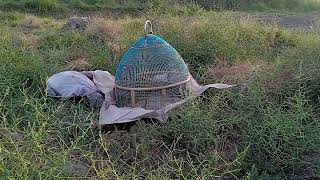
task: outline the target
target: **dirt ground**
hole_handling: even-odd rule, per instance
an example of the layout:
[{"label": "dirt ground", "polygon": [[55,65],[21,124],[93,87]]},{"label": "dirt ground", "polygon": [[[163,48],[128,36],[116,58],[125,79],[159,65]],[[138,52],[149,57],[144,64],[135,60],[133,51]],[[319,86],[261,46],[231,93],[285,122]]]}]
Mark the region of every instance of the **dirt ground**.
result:
[{"label": "dirt ground", "polygon": [[320,17],[318,16],[281,16],[263,15],[257,15],[250,17],[258,22],[265,23],[270,23],[278,25],[282,27],[291,28],[300,28],[309,29],[320,28]]}]

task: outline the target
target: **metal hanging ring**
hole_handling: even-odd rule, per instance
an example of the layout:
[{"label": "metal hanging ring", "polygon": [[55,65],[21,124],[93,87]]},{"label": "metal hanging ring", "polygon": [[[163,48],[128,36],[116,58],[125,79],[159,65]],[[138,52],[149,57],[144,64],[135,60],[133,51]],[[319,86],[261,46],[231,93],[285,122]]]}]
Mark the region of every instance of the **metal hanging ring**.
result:
[{"label": "metal hanging ring", "polygon": [[[152,28],[152,24],[151,21],[147,20],[145,23],[144,29],[145,31],[145,35],[149,34],[153,34]],[[149,27],[150,31],[147,31],[148,27],[149,24]]]}]

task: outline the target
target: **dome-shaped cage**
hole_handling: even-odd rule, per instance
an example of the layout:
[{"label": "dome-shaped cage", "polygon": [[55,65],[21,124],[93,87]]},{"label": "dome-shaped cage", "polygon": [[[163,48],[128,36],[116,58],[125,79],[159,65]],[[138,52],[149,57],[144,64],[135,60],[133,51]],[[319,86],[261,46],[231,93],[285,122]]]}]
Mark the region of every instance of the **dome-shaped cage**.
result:
[{"label": "dome-shaped cage", "polygon": [[126,53],[118,65],[116,72],[115,79],[116,86],[115,90],[116,102],[118,107],[142,107],[146,109],[158,109],[181,100],[190,92],[189,83],[191,76],[185,63],[180,55],[173,47],[160,37],[153,35],[151,31],[134,43],[134,44]]}]

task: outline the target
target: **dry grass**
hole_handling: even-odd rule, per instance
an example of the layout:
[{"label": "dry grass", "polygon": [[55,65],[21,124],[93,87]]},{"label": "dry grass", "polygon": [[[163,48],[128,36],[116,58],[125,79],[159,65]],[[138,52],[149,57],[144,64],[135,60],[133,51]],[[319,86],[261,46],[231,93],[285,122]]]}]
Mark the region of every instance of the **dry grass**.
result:
[{"label": "dry grass", "polygon": [[72,70],[79,71],[88,70],[89,64],[87,57],[82,52],[81,54],[81,50],[76,50],[70,54],[66,59],[67,69]]},{"label": "dry grass", "polygon": [[29,34],[20,30],[21,29],[17,29],[13,35],[11,42],[13,47],[18,49],[29,50],[35,49],[39,43],[39,37],[33,34]]},{"label": "dry grass", "polygon": [[249,79],[256,69],[260,68],[264,68],[268,65],[266,64],[268,63],[262,62],[238,61],[234,63],[229,62],[231,61],[227,61],[224,59],[219,59],[215,64],[207,66],[207,72],[202,76],[201,80],[205,83],[215,82],[219,82],[235,84],[240,84],[244,82]]},{"label": "dry grass", "polygon": [[91,20],[89,25],[87,29],[87,32],[95,35],[98,36],[103,39],[107,47],[109,47],[111,51],[112,61],[112,62],[116,62],[116,59],[119,59],[120,54],[124,51],[124,49],[121,45],[121,39],[123,35],[123,31],[124,27],[123,26],[122,21],[107,21],[99,20],[93,19],[95,20]]},{"label": "dry grass", "polygon": [[103,37],[105,41],[112,42],[118,42],[123,32],[123,26],[120,21],[113,21],[109,22],[103,21],[91,21],[87,30],[89,32],[101,36],[99,37]]},{"label": "dry grass", "polygon": [[43,23],[42,19],[39,18],[35,16],[29,15],[31,16],[27,16],[17,24],[17,28],[19,28],[23,30],[30,31],[33,29],[40,28],[42,27]]}]

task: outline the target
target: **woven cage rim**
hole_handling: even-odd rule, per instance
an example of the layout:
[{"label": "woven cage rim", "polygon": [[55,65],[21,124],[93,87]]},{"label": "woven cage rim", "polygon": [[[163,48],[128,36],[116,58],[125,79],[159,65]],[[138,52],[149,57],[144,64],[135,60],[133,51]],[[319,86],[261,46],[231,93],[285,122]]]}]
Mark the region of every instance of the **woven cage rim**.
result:
[{"label": "woven cage rim", "polygon": [[176,83],[165,86],[152,87],[144,88],[133,88],[120,86],[115,83],[115,87],[120,89],[127,90],[141,91],[156,90],[165,89],[176,86],[187,83],[188,82],[191,80],[192,76],[189,74],[188,78],[186,80]]},{"label": "woven cage rim", "polygon": [[165,44],[152,46],[142,47],[135,47],[133,46],[129,48],[136,49],[148,49],[153,48],[167,46],[171,44],[167,43]]}]

